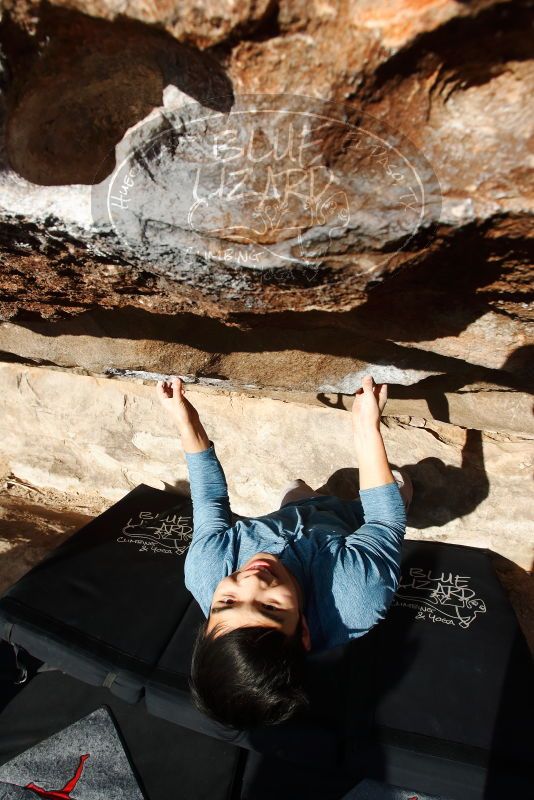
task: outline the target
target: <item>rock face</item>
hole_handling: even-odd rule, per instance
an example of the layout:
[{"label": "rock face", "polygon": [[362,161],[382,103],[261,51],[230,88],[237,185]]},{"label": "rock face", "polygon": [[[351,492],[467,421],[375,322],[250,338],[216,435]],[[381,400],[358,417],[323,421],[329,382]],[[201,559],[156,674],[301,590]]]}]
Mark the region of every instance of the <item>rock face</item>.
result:
[{"label": "rock face", "polygon": [[[533,423],[532,246],[531,146],[533,130],[532,5],[528,2],[428,0],[317,2],[144,2],[3,0],[0,27],[0,356],[5,384],[2,453],[5,475],[48,491],[97,493],[109,503],[152,472],[156,486],[174,450],[161,420],[151,420],[150,382],[160,375],[185,374],[213,422],[229,467],[233,498],[243,513],[265,513],[273,506],[275,488],[297,473],[317,484],[350,463],[351,453],[343,447],[345,414],[365,372],[390,386],[386,420],[392,461],[410,468],[419,486],[411,532],[490,547],[528,570],[533,555],[528,535]],[[242,475],[227,427],[236,433],[238,420],[253,443],[254,479]],[[81,398],[79,419],[57,405],[63,394]],[[321,441],[328,429],[339,446],[326,457]],[[296,446],[272,445],[286,425]],[[268,414],[258,430],[253,422],[259,412]],[[34,447],[46,430],[47,447]]]},{"label": "rock face", "polygon": [[[280,337],[298,353],[300,331],[324,358],[321,370],[306,353],[300,363],[310,379],[303,388],[353,391],[360,367],[381,365],[391,383],[410,385],[441,375],[444,389],[472,386],[524,392],[531,391],[530,212],[528,145],[533,123],[528,3],[370,3],[356,0],[339,10],[332,4],[252,3],[159,4],[157,26],[152,4],[57,3],[6,2],[0,27],[2,102],[0,256],[0,318],[31,330],[42,321],[53,323],[108,309],[106,327],[114,339],[113,325],[158,330],[149,340],[163,341],[185,313],[190,315],[207,362],[199,374],[229,381],[295,389],[274,363],[267,376],[233,374],[225,348],[246,352],[249,337],[261,338],[263,351],[278,351]],[[146,344],[138,367],[157,370],[161,348]],[[210,338],[214,318],[221,321],[223,353]],[[329,330],[342,352],[312,342]],[[345,368],[333,367],[333,355],[347,359]],[[5,350],[28,358],[8,341]],[[174,345],[186,337],[169,334]]]}]

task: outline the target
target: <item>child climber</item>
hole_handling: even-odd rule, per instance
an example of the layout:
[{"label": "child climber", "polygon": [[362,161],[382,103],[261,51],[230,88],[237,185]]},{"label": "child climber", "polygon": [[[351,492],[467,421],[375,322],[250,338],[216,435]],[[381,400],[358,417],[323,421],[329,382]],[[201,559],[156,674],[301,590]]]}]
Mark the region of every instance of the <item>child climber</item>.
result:
[{"label": "child climber", "polygon": [[233,522],[225,476],[213,446],[192,403],[185,397],[183,382],[178,377],[157,383],[157,396],[177,421],[190,478],[194,533],[185,562],[185,584],[207,617],[197,634],[191,666],[191,691],[196,708],[224,725],[240,729],[283,722],[307,706],[307,697],[302,685],[307,652],[330,649],[365,634],[386,614],[398,585],[401,547],[406,527],[406,513],[413,490],[408,476],[390,469],[380,430],[380,416],[387,400],[387,384],[375,384],[371,375],[365,375],[352,405],[352,427],[360,480],[359,498],[349,501],[314,491],[300,480],[289,487],[278,511]]}]

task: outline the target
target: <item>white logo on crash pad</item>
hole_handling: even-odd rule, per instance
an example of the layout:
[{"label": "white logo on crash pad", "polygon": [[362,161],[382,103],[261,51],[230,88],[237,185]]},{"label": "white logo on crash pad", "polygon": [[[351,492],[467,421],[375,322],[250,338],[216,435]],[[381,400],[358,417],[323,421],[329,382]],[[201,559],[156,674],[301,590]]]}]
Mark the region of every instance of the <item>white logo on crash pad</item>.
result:
[{"label": "white logo on crash pad", "polygon": [[401,576],[392,606],[414,608],[417,612],[415,619],[441,623],[466,629],[475,619],[477,614],[486,613],[486,606],[484,602],[469,585],[470,577],[443,572],[435,573],[418,568],[411,568],[407,577]]},{"label": "white logo on crash pad", "polygon": [[137,520],[132,516],[122,530],[122,535],[117,538],[117,542],[135,544],[139,546],[139,550],[178,555],[183,554],[188,548],[192,538],[193,526],[192,516],[170,512],[156,513],[148,511],[140,511]]}]

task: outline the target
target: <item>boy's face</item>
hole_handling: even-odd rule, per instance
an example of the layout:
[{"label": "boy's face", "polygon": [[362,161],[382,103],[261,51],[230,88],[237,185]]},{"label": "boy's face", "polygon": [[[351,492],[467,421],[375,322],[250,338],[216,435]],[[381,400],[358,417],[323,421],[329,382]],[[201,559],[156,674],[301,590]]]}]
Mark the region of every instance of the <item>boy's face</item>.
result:
[{"label": "boy's face", "polygon": [[[208,620],[208,632],[217,626],[216,636],[230,631],[238,627],[249,626],[275,627],[287,635],[293,635],[296,629],[304,600],[301,588],[294,576],[274,554],[258,553],[238,570],[220,581],[213,595],[210,613]],[[306,649],[310,650],[311,644],[308,626],[303,614],[303,642]]]}]

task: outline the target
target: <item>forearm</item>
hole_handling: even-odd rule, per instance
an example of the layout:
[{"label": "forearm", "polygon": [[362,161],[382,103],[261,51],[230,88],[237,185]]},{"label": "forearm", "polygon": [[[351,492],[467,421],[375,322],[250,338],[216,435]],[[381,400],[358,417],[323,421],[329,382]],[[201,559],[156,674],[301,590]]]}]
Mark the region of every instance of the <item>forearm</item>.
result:
[{"label": "forearm", "polygon": [[360,489],[368,489],[394,482],[394,478],[391,471],[380,429],[373,426],[364,426],[355,431],[354,438],[359,469],[359,481]]},{"label": "forearm", "polygon": [[196,453],[201,452],[210,447],[209,438],[200,420],[196,422],[187,424],[182,426],[179,430],[184,453]]}]

